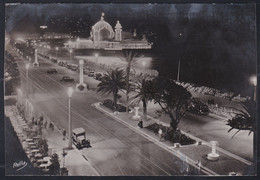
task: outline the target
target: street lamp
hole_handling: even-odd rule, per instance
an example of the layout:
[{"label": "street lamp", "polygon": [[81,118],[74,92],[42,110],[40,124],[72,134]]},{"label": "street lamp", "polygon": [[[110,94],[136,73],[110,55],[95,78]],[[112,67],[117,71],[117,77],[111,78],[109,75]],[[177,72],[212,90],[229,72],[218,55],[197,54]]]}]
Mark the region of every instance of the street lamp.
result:
[{"label": "street lamp", "polygon": [[18,105],[20,105],[22,104],[22,90],[19,88],[17,88],[17,92],[18,98],[17,97]]},{"label": "street lamp", "polygon": [[96,65],[98,62],[98,54],[96,52],[95,56],[96,60]]},{"label": "street lamp", "polygon": [[59,47],[55,47],[56,52],[56,56],[58,59],[58,55]]},{"label": "street lamp", "polygon": [[72,58],[72,56],[71,58],[73,51],[72,49],[69,50],[70,56],[70,62]]},{"label": "street lamp", "polygon": [[180,60],[179,58],[178,67],[177,78],[177,82],[179,82],[180,72]]},{"label": "street lamp", "polygon": [[65,157],[67,154],[67,153],[64,148],[62,153],[63,159],[63,168],[65,168]]},{"label": "street lamp", "polygon": [[251,83],[254,87],[254,101],[256,101],[257,91],[257,77],[254,75],[250,77],[250,81]]},{"label": "street lamp", "polygon": [[144,71],[145,67],[146,64],[144,60],[142,63],[142,73],[144,78],[144,73],[145,75]]},{"label": "street lamp", "polygon": [[68,110],[69,108],[69,135],[68,148],[71,149],[72,149],[72,128],[71,113],[71,99],[73,92],[73,88],[71,87],[69,87],[68,90],[69,106]]},{"label": "street lamp", "polygon": [[28,62],[25,67],[26,67],[26,97],[28,98],[29,94],[28,90],[29,92],[28,85],[28,74],[29,66],[30,66]]}]

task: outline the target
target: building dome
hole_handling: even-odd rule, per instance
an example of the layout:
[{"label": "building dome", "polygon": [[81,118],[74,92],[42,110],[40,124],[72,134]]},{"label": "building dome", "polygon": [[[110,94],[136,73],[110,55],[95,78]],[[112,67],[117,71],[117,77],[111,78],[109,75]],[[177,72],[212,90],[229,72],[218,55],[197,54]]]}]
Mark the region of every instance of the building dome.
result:
[{"label": "building dome", "polygon": [[111,39],[114,37],[114,32],[112,26],[104,20],[104,14],[102,14],[101,19],[101,20],[96,23],[96,24],[92,26],[92,32],[93,40],[96,41],[110,40]]}]

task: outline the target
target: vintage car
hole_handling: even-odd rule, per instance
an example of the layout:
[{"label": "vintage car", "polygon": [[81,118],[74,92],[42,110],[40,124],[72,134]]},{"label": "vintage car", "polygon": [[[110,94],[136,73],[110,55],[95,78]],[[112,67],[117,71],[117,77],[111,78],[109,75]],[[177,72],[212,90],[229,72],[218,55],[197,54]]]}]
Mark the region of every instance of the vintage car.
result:
[{"label": "vintage car", "polygon": [[189,107],[188,106],[188,111],[195,114],[202,115],[208,115],[210,111],[209,110],[208,106],[204,103],[198,99],[194,98],[194,100],[193,98]]},{"label": "vintage car", "polygon": [[68,76],[63,76],[61,80],[59,81],[70,82],[74,82],[76,81],[72,78]]},{"label": "vintage car", "polygon": [[49,71],[48,69],[46,73],[49,74],[57,74],[57,70],[55,69],[49,69]]},{"label": "vintage car", "polygon": [[78,149],[81,149],[85,147],[91,147],[90,144],[90,140],[87,140],[86,138],[86,134],[84,128],[75,128],[77,129],[73,129],[72,134],[72,138],[73,142]]},{"label": "vintage car", "polygon": [[50,162],[51,158],[52,157],[45,157],[42,159],[37,161],[37,165],[38,164],[40,165],[38,166],[41,170],[42,168],[42,171],[47,172],[49,171],[49,168],[51,164],[51,160]]}]

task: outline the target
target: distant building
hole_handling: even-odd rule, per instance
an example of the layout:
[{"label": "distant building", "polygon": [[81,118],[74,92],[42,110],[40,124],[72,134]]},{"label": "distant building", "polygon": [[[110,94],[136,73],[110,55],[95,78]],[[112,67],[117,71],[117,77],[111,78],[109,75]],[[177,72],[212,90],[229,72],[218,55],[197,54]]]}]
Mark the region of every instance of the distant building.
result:
[{"label": "distant building", "polygon": [[42,35],[37,33],[26,35],[25,39],[29,40],[44,39],[65,39],[72,38],[74,37],[68,34],[66,34],[51,32],[47,32]]},{"label": "distant building", "polygon": [[104,20],[104,13],[102,13],[101,19],[96,24],[92,26],[90,33],[90,37],[86,39],[79,38],[75,41],[70,41],[64,44],[65,47],[69,49],[99,49],[112,50],[133,49],[151,49],[152,45],[153,44],[149,43],[144,37],[142,40],[136,38],[136,29],[133,34],[132,34],[128,32],[124,32],[122,26],[118,20],[117,22],[114,29],[112,27],[109,23]]}]

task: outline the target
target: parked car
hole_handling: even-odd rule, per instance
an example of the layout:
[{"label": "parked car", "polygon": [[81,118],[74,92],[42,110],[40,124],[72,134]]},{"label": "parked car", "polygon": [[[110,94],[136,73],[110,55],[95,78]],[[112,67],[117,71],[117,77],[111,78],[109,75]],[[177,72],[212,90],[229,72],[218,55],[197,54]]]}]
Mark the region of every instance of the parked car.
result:
[{"label": "parked car", "polygon": [[61,80],[59,81],[70,82],[74,82],[76,81],[72,78],[68,76],[63,76]]},{"label": "parked car", "polygon": [[58,61],[58,65],[65,67],[66,67],[67,63],[66,61]]},{"label": "parked car", "polygon": [[42,171],[47,172],[49,171],[49,168],[51,164],[51,160],[50,162],[51,158],[52,157],[44,157],[43,159],[39,161],[40,165],[39,166],[40,169],[42,169]]},{"label": "parked car", "polygon": [[49,69],[49,71],[48,69],[46,73],[49,74],[57,74],[58,73],[56,69]]},{"label": "parked car", "polygon": [[207,105],[198,99],[194,98],[191,102],[190,106],[188,107],[188,111],[195,114],[204,115],[208,115],[209,113],[209,109]]},{"label": "parked car", "polygon": [[86,134],[84,128],[80,127],[80,128],[73,129],[73,136],[72,138],[73,142],[78,149],[81,149],[85,147],[91,147],[90,144],[90,140],[86,139]]},{"label": "parked car", "polygon": [[101,81],[102,77],[103,77],[101,73],[96,73],[94,78],[97,80]]},{"label": "parked car", "polygon": [[90,77],[94,77],[95,76],[95,72],[92,71],[88,73],[89,78]]},{"label": "parked car", "polygon": [[71,65],[70,69],[73,71],[77,71],[78,67],[77,65]]},{"label": "parked car", "polygon": [[53,63],[57,63],[58,60],[54,58],[53,58],[51,60]]}]

